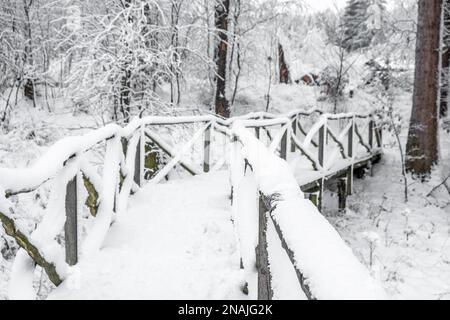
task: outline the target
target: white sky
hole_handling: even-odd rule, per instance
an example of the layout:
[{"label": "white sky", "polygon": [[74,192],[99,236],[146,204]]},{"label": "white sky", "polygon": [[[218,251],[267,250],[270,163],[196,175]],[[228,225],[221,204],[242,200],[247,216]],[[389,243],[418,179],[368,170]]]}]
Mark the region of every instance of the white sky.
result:
[{"label": "white sky", "polygon": [[334,8],[336,4],[337,5],[339,9],[340,8],[344,7],[347,1],[348,0],[303,0],[303,1],[308,8],[314,11],[318,11],[329,8]]}]

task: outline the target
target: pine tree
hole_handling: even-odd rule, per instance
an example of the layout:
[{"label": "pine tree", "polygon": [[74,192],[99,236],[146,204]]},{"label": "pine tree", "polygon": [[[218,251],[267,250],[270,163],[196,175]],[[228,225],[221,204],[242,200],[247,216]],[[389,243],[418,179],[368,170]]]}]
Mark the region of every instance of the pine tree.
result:
[{"label": "pine tree", "polygon": [[418,15],[416,49],[416,58],[415,79],[413,99],[413,105],[407,143],[407,152],[406,167],[407,171],[412,173],[416,176],[424,178],[430,175],[433,165],[438,164],[438,109],[437,104],[439,92],[439,54],[440,36],[441,0],[419,0]]},{"label": "pine tree", "polygon": [[342,26],[341,26],[343,34],[343,41],[342,45],[345,49],[349,51],[353,51],[358,49],[367,47],[371,43],[371,38],[370,33],[367,26],[367,21],[369,17],[368,9],[370,4],[369,0],[349,0],[345,9]]},{"label": "pine tree", "polygon": [[450,87],[450,0],[444,0],[443,3],[444,17],[443,26],[444,30],[443,31],[442,56],[441,77],[441,86],[440,109],[440,117],[445,118],[448,112],[449,97]]}]

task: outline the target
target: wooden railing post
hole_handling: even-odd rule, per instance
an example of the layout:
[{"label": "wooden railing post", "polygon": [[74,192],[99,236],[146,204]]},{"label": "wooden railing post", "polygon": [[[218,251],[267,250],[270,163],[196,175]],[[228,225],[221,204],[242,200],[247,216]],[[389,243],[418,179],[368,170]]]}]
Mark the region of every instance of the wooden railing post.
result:
[{"label": "wooden railing post", "polygon": [[369,123],[369,145],[372,152],[373,149],[374,144],[373,146],[374,127],[374,121],[371,117]]},{"label": "wooden railing post", "polygon": [[379,126],[375,129],[376,133],[377,146],[380,148],[382,147],[382,135],[383,131],[381,130],[383,130],[382,126]]},{"label": "wooden railing post", "polygon": [[[296,136],[297,130],[297,126],[298,118],[296,114],[292,123],[292,135]],[[291,152],[295,152],[296,148],[295,142],[294,144],[292,137],[291,139]]]},{"label": "wooden railing post", "polygon": [[141,169],[142,165],[141,160],[141,145],[143,141],[142,142],[142,137],[141,135],[137,144],[135,157],[134,176],[134,181],[138,186],[142,186],[141,176]]},{"label": "wooden railing post", "polygon": [[258,300],[272,300],[273,296],[273,291],[271,285],[271,276],[269,266],[268,252],[267,245],[267,215],[266,217],[267,210],[266,206],[263,200],[263,196],[261,194],[259,200],[259,217],[258,240],[258,245],[256,249],[256,261],[258,273]]},{"label": "wooden railing post", "polygon": [[326,143],[325,142],[325,126],[322,126],[319,130],[319,137],[318,154],[318,158],[320,166],[324,167],[325,148]]},{"label": "wooden railing post", "polygon": [[[324,124],[319,130],[318,152],[318,158],[319,164],[323,169],[325,161],[326,134],[326,124]],[[325,180],[323,177],[319,182],[319,192],[318,197],[317,206],[320,212],[322,210],[323,204],[324,188]]]},{"label": "wooden railing post", "polygon": [[283,135],[281,140],[280,153],[280,158],[287,160],[287,155],[288,141],[288,130],[286,127],[286,130]]},{"label": "wooden railing post", "polygon": [[145,151],[145,139],[144,128],[142,125],[139,129],[139,133],[140,135],[139,140],[136,147],[135,161],[134,170],[134,174],[133,178],[135,183],[140,187],[142,187],[144,173]]},{"label": "wooden railing post", "polygon": [[206,130],[205,129],[204,140],[204,156],[203,171],[206,173],[210,171],[210,162],[211,142],[211,136],[212,124],[209,124]]},{"label": "wooden railing post", "polygon": [[260,139],[260,127],[255,127],[255,135],[257,139]]},{"label": "wooden railing post", "polygon": [[350,195],[353,193],[353,180],[354,162],[353,164],[354,158],[353,160],[354,154],[354,145],[355,125],[355,118],[353,117],[351,121],[352,121],[352,125],[349,131],[348,136],[348,156],[351,161],[351,165],[349,167],[347,171],[347,194]]},{"label": "wooden railing post", "polygon": [[65,259],[68,265],[73,266],[78,262],[78,214],[77,179],[77,174],[68,184],[67,183],[65,200],[66,220],[64,229],[65,233],[65,251],[66,255]]}]

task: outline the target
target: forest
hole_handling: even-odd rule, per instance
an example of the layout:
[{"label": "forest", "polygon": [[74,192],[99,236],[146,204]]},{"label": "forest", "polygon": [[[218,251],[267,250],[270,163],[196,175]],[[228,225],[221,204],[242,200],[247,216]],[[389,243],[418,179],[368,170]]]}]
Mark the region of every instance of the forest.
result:
[{"label": "forest", "polygon": [[[318,9],[308,0],[0,0],[0,299],[181,299],[255,299],[265,294],[274,299],[348,298],[343,287],[341,293],[326,286],[341,286],[332,273],[350,268],[361,285],[348,285],[349,298],[450,299],[450,117],[450,0],[364,0],[326,1]],[[269,292],[261,291],[260,259],[283,261],[278,267],[270,261]],[[150,235],[138,227],[148,223],[155,236],[151,240],[168,243],[175,249],[146,248]],[[270,203],[258,241],[257,201]],[[134,291],[141,263],[155,273]],[[75,208],[75,238],[70,238],[69,206]],[[320,265],[332,258],[343,263],[333,272]],[[105,261],[120,265],[96,274]],[[280,269],[293,264],[292,274],[284,276]],[[268,250],[254,248],[262,236]],[[173,283],[158,283],[158,277],[173,277]],[[308,248],[324,249],[322,256],[309,253]],[[303,197],[292,201],[288,187]],[[260,145],[248,134],[251,130],[264,145]],[[255,211],[254,219],[237,217]],[[68,254],[71,241],[75,241],[75,253]],[[320,178],[309,179],[312,171],[321,173]],[[125,231],[134,234],[127,246]],[[132,270],[122,278],[119,268]],[[276,250],[290,246],[287,255]],[[293,213],[304,212],[304,221]],[[238,139],[243,150],[236,152]],[[193,216],[188,221],[181,212]],[[100,278],[98,285],[88,282]]]}]

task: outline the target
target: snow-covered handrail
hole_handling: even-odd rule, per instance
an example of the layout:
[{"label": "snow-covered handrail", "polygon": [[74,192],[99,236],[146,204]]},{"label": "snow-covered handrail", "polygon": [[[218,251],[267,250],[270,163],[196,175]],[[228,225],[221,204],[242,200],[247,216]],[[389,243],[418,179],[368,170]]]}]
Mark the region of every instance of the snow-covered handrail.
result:
[{"label": "snow-covered handrail", "polygon": [[[266,240],[267,224],[271,221],[294,268],[302,290],[309,299],[382,299],[386,296],[380,285],[372,279],[367,269],[361,264],[336,231],[309,200],[305,200],[297,181],[294,177],[288,163],[271,152],[243,126],[236,124],[232,131],[234,143],[231,165],[231,180],[233,188],[233,219],[237,226],[241,247],[242,262],[247,273],[247,277],[251,277],[252,266],[256,264],[258,268],[258,283],[249,289],[257,292],[257,299],[271,299],[273,295],[271,280],[270,265],[278,262],[271,259]],[[259,209],[250,209],[255,200],[250,196],[258,193],[261,197]],[[248,228],[249,220],[259,228]],[[257,242],[256,257],[254,246]],[[241,225],[247,225],[244,231]]]},{"label": "snow-covered handrail", "polygon": [[[224,120],[213,115],[168,117],[162,116],[150,116],[133,119],[130,124],[123,128],[115,124],[111,124],[81,136],[63,138],[63,139],[57,142],[33,165],[27,168],[15,169],[17,168],[0,168],[1,184],[6,191],[8,195],[11,195],[23,192],[29,192],[34,190],[51,178],[63,167],[65,162],[74,156],[85,153],[99,143],[104,141],[115,135],[128,139],[141,127],[150,125],[161,126],[185,124],[214,122],[224,127],[229,127],[236,121],[246,121],[245,126],[254,128],[263,127],[265,128],[273,126],[284,125],[291,119],[300,116],[307,116],[317,112],[322,117],[330,120],[345,119],[349,119],[353,117],[364,118],[370,118],[371,114],[356,114],[352,113],[342,114],[326,114],[316,108],[312,108],[308,110],[299,109],[291,111],[283,115],[276,115],[265,112],[257,112]],[[311,136],[316,132],[310,133]]]},{"label": "snow-covered handrail", "polygon": [[[282,115],[276,115],[266,112],[258,112],[228,119],[224,119],[213,115],[169,117],[161,116],[150,116],[133,119],[125,128],[114,123],[80,136],[64,138],[50,147],[44,155],[28,168],[0,168],[0,220],[7,233],[15,239],[21,248],[18,261],[22,266],[13,269],[23,270],[23,266],[30,265],[30,259],[45,269],[52,282],[57,285],[63,281],[71,265],[76,264],[80,255],[90,255],[98,250],[115,216],[125,210],[129,196],[138,190],[144,181],[145,152],[147,143],[153,144],[172,159],[153,177],[153,183],[160,181],[177,165],[193,175],[220,168],[225,164],[222,158],[215,165],[211,165],[211,146],[214,132],[223,133],[229,140],[236,137],[232,129],[237,122],[241,127],[255,129],[256,136],[261,139],[264,131],[270,141],[270,150],[285,159],[298,149],[312,164],[314,170],[320,172],[322,178],[333,172],[325,160],[328,133],[337,145],[341,154],[350,166],[349,172],[353,174],[353,166],[357,161],[353,138],[357,136],[360,144],[370,152],[374,152],[381,147],[381,132],[370,115],[352,114],[333,115],[324,113],[316,108],[306,110],[294,110]],[[16,220],[16,208],[10,197],[35,191],[45,184],[51,184],[52,188],[50,193],[53,204],[47,207],[44,220],[31,235],[22,230]],[[165,127],[190,124],[202,127],[183,148],[186,152],[203,134],[204,140],[203,168],[191,163],[184,156],[183,152],[179,153],[180,146],[173,147],[152,129],[161,126]],[[87,194],[86,205],[95,218],[90,232],[79,250],[78,223],[80,190],[83,186]],[[89,152],[106,144],[102,174],[96,173],[97,169],[88,160],[87,156]],[[334,134],[327,126],[328,122],[334,120],[350,121],[351,125],[339,134]],[[357,127],[356,119],[369,119],[369,139],[366,143]],[[303,128],[300,121],[314,115],[320,116],[317,122],[307,133]],[[65,250],[55,252],[55,239],[64,228],[65,237]],[[297,134],[297,128],[306,136],[301,142]],[[349,136],[347,150],[343,150],[345,144],[342,140]],[[332,161],[337,157],[337,152],[333,152]],[[312,138],[319,135],[318,144]],[[271,130],[278,130],[272,135]]]}]

